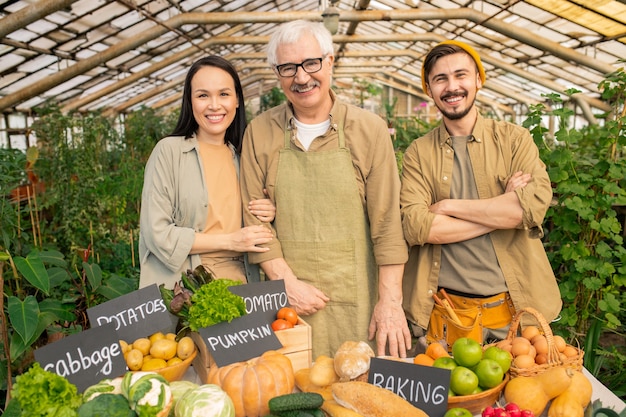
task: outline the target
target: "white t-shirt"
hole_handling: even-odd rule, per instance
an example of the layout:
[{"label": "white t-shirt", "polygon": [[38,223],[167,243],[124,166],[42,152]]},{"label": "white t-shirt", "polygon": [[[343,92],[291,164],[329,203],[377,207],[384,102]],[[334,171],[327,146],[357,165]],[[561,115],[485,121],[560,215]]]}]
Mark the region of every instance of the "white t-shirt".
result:
[{"label": "white t-shirt", "polygon": [[315,138],[322,135],[327,132],[330,126],[330,118],[325,121],[317,124],[306,124],[299,121],[295,118],[295,125],[297,129],[297,138],[307,151]]}]

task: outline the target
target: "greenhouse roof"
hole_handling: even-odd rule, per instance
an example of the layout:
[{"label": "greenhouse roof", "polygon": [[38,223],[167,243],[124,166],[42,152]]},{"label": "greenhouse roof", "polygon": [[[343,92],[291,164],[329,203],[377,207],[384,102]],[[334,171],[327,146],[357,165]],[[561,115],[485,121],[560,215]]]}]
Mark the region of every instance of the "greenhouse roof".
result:
[{"label": "greenhouse roof", "polygon": [[58,102],[64,111],[100,109],[120,114],[144,106],[163,108],[179,105],[184,77],[191,63],[203,55],[218,54],[231,60],[240,72],[247,98],[257,97],[277,85],[276,77],[265,61],[265,45],[276,24],[297,19],[322,20],[322,15],[338,9],[339,23],[334,39],[336,47],[335,82],[347,85],[361,79],[426,99],[421,87],[421,68],[424,56],[431,47],[444,39],[457,39],[473,45],[480,52],[487,74],[487,82],[479,97],[481,103],[501,112],[515,113],[514,109],[545,101],[545,94],[576,89],[575,101],[586,115],[609,109],[599,97],[598,85],[607,74],[621,67],[626,56],[626,2],[622,0],[485,0],[349,0],[231,0],[116,0],[46,0],[32,1],[0,0],[0,110],[4,113],[29,112],[49,99]]}]

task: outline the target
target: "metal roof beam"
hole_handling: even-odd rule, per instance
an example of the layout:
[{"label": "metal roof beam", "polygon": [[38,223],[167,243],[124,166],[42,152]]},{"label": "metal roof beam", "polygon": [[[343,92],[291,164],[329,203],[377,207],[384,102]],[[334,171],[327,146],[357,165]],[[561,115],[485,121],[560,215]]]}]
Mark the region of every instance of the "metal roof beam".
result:
[{"label": "metal roof beam", "polygon": [[[615,70],[612,66],[596,60],[553,42],[539,37],[530,31],[511,25],[470,8],[458,9],[418,9],[382,11],[378,10],[354,11],[342,11],[340,18],[341,21],[419,20],[467,19],[543,50],[547,50],[563,59],[576,62],[586,67],[595,69],[605,75]],[[166,28],[161,25],[156,25],[137,36],[118,43],[91,57],[78,62],[68,67],[16,92],[0,98],[0,111],[22,101],[29,99],[94,68],[167,32]],[[183,13],[165,21],[167,27],[176,28],[186,24],[256,23],[280,23],[297,19],[318,20],[322,19],[318,11],[313,12],[257,12],[209,13]],[[391,35],[335,35],[335,42],[354,42],[358,37],[361,42],[385,42],[385,40],[378,40]],[[407,41],[415,42],[426,37],[432,41],[434,34],[411,34],[407,35],[392,35],[402,37]],[[247,38],[262,38],[260,37],[242,37]],[[219,38],[211,38],[212,42]],[[260,43],[253,41],[244,43]]]},{"label": "metal roof beam", "polygon": [[32,23],[46,16],[69,6],[77,0],[40,0],[29,6],[23,8],[0,19],[0,38],[3,38],[7,35]]}]

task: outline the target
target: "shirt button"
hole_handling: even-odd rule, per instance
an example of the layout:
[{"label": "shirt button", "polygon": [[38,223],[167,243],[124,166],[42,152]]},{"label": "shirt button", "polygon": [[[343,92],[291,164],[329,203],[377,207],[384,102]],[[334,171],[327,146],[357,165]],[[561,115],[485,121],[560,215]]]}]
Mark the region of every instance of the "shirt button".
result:
[{"label": "shirt button", "polygon": [[436,260],[433,264],[434,266],[438,266],[438,262]]},{"label": "shirt button", "polygon": [[429,290],[428,293],[429,296],[432,296],[433,292],[432,290]]},{"label": "shirt button", "polygon": [[451,151],[452,150],[448,149],[447,148],[446,153],[450,153]]},{"label": "shirt button", "polygon": [[448,179],[447,175],[446,177],[445,175],[443,178],[443,181],[447,181]]}]

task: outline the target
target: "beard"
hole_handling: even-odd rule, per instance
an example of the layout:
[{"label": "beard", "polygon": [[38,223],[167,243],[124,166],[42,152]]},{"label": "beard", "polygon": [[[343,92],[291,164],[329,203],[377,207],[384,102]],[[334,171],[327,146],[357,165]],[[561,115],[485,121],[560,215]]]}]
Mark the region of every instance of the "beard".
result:
[{"label": "beard", "polygon": [[[461,119],[467,115],[470,111],[474,105],[475,101],[475,97],[467,107],[460,109],[456,109],[452,111],[449,111],[445,109],[436,102],[434,103],[438,109],[444,117],[450,120],[457,120]],[[440,98],[442,102],[447,98],[461,95],[466,97],[468,96],[467,91],[464,90],[446,94]]]}]

